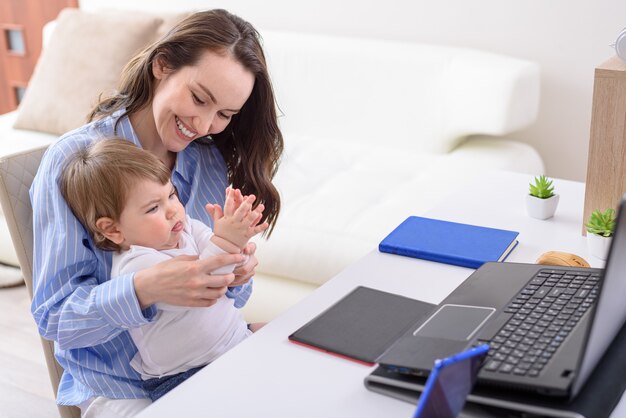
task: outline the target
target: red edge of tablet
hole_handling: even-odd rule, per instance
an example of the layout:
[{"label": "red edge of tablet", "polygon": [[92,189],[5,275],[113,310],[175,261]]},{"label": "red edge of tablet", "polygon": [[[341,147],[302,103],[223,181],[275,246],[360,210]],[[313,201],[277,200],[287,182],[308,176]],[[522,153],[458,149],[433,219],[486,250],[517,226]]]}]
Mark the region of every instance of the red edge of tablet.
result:
[{"label": "red edge of tablet", "polygon": [[352,361],[370,367],[375,365],[377,363],[373,363],[357,359],[330,351],[314,346],[304,343],[290,339],[288,340],[295,344],[309,348],[318,351],[338,357],[344,359]]}]

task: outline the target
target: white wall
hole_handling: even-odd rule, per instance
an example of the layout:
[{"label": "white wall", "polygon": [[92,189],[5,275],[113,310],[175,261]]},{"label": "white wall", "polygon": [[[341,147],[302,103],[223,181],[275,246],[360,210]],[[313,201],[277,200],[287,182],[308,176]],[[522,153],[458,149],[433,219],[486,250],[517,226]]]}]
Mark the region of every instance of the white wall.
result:
[{"label": "white wall", "polygon": [[80,0],[83,9],[105,8],[148,9],[156,11],[220,7],[225,8],[252,22],[262,32],[263,28],[278,29],[413,41],[473,47],[533,60],[542,65],[542,96],[538,120],[533,126],[512,136],[536,147],[544,159],[548,176],[585,181],[590,123],[594,68],[615,54],[608,45],[613,42],[622,28],[626,27],[626,1],[622,0],[414,0],[320,0],[303,2],[291,0],[231,0],[222,2],[195,0]]}]

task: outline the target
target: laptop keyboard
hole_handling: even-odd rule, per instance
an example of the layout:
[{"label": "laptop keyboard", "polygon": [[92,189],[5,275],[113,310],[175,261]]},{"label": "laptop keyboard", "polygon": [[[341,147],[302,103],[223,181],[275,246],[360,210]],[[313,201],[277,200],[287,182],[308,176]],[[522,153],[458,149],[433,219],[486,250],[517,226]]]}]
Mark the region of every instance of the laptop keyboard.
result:
[{"label": "laptop keyboard", "polygon": [[480,341],[490,343],[490,350],[483,367],[485,371],[531,377],[538,377],[545,366],[585,313],[593,304],[597,296],[597,291],[600,274],[577,272],[550,269],[539,271],[519,293],[509,303],[503,311],[514,315],[509,320],[495,335],[490,341]]}]

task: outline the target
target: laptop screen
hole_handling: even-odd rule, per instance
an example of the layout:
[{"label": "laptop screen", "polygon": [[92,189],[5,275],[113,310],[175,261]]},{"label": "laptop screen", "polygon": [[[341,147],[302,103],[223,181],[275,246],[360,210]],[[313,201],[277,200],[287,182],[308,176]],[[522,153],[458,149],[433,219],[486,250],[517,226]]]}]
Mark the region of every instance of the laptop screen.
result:
[{"label": "laptop screen", "polygon": [[626,303],[622,300],[626,292],[626,224],[625,195],[622,199],[618,213],[618,217],[602,280],[593,318],[591,322],[584,354],[578,375],[575,379],[573,393],[577,393],[589,376],[604,353],[625,322],[626,318]]}]

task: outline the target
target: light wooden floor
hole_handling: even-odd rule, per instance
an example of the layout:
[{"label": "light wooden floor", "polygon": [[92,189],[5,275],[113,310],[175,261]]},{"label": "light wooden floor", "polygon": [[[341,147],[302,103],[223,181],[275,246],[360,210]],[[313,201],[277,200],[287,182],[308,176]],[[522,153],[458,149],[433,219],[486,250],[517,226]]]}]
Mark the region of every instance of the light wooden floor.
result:
[{"label": "light wooden floor", "polygon": [[30,313],[30,301],[25,285],[12,288],[0,288],[0,417],[7,418],[56,418],[60,415],[56,407],[41,345],[34,321]]}]

